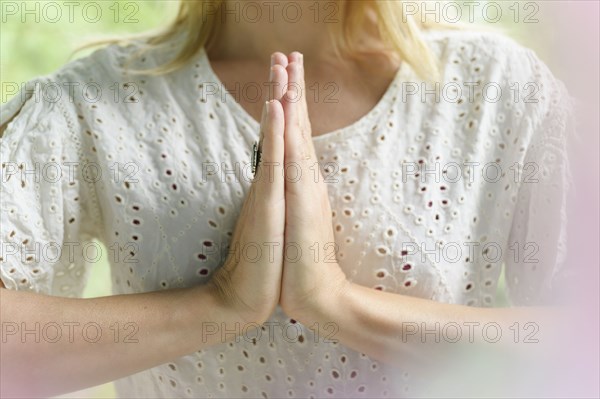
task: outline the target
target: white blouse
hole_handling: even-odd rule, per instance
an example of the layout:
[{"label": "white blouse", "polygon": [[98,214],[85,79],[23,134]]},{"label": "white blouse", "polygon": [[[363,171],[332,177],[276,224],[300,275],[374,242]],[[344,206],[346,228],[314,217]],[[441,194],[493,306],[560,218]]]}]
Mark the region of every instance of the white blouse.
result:
[{"label": "white blouse", "polygon": [[[532,51],[494,33],[431,31],[425,38],[442,62],[443,77],[438,96],[403,63],[383,97],[370,112],[351,125],[313,138],[330,197],[339,263],[350,281],[375,289],[467,306],[493,306],[501,268],[505,266],[507,295],[515,306],[553,302],[565,270],[565,198],[570,179],[565,147],[573,102],[562,85]],[[124,47],[113,45],[70,63],[52,75],[34,79],[2,109],[1,124],[12,118],[0,142],[2,170],[0,272],[6,288],[72,297],[81,296],[89,269],[97,259],[97,247],[89,241],[95,238],[107,245],[114,294],[137,293],[205,284],[227,256],[227,247],[249,184],[251,144],[258,138],[259,124],[237,103],[216,76],[203,50],[185,68],[165,76],[135,76],[125,74],[122,65],[139,44]],[[373,397],[414,395],[418,378],[407,369],[395,368],[313,333],[313,329],[289,318],[278,308],[261,332],[248,331],[236,340],[199,351],[115,382],[122,397]],[[167,59],[176,49],[148,54],[134,66],[150,67]]]}]

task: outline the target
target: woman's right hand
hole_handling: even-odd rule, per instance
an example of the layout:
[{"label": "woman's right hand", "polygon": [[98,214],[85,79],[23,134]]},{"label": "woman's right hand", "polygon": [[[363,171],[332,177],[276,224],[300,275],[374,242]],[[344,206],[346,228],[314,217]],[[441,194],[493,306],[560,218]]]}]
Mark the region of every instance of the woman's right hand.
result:
[{"label": "woman's right hand", "polygon": [[285,93],[288,80],[287,75],[287,57],[281,53],[274,53],[271,58],[270,82],[273,90],[263,108],[260,133],[262,150],[260,163],[246,199],[244,203],[229,248],[229,255],[223,266],[214,273],[209,285],[212,289],[217,301],[225,311],[232,312],[235,319],[240,319],[244,322],[262,324],[272,313],[279,301],[283,260],[285,217],[284,176],[283,170],[284,158],[284,113],[280,101]]},{"label": "woman's right hand", "polygon": [[[167,362],[200,349],[224,343],[228,336],[223,332],[232,330],[232,323],[264,323],[279,302],[283,261],[285,214],[283,163],[284,159],[284,113],[280,102],[287,85],[287,57],[277,52],[273,58],[270,79],[275,89],[270,101],[265,104],[261,122],[262,158],[239,217],[230,245],[230,255],[208,284],[189,288],[84,299],[75,299],[21,292],[0,288],[0,324],[15,329],[3,344],[0,360],[0,395],[14,397],[48,397],[113,381]],[[70,326],[78,331],[92,322],[100,332],[93,346],[84,334],[65,334],[60,341],[50,341],[36,337],[24,339],[18,332],[21,327],[31,330],[32,326]],[[262,255],[254,261],[247,259],[258,247]],[[209,327],[224,327],[220,334]],[[132,339],[131,328],[136,335]]]}]

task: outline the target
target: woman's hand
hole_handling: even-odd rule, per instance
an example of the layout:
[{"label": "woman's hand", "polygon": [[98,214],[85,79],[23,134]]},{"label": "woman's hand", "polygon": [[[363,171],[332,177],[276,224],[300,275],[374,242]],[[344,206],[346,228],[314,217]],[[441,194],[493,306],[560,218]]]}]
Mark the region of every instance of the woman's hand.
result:
[{"label": "woman's hand", "polygon": [[[284,115],[281,101],[287,82],[287,56],[276,52],[271,59],[270,83],[274,89],[271,100],[264,104],[261,122],[261,142],[262,154],[260,163],[244,204],[233,235],[229,250],[230,254],[222,267],[216,271],[210,282],[216,297],[226,311],[233,311],[233,315],[245,322],[262,324],[271,314],[278,303],[280,294],[284,244],[285,208],[283,165],[284,159]],[[255,248],[261,249],[256,259],[249,259],[249,253],[255,254]]]},{"label": "woman's hand", "polygon": [[295,52],[290,55],[287,67],[288,81],[288,89],[282,101],[285,119],[285,249],[280,305],[287,315],[309,324],[323,307],[332,306],[338,301],[349,283],[337,262],[336,255],[337,250],[332,227],[332,216],[327,189],[320,171],[312,142],[312,134],[307,107],[302,54]]}]

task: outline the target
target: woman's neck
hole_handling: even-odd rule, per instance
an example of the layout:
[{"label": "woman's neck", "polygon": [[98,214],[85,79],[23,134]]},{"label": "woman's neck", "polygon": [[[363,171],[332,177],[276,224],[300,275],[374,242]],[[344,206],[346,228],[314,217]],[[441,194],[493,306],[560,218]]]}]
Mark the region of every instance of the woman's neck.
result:
[{"label": "woman's neck", "polygon": [[236,0],[224,0],[222,22],[215,40],[207,50],[210,59],[214,61],[254,61],[262,63],[269,59],[271,54],[277,51],[287,54],[297,50],[304,55],[304,62],[307,71],[329,67],[337,70],[357,67],[366,71],[385,74],[390,70],[396,71],[401,60],[388,57],[390,53],[380,36],[376,16],[372,9],[366,8],[363,26],[352,27],[361,30],[357,47],[366,52],[360,57],[344,57],[344,63],[336,57],[330,29],[342,22],[341,10],[331,7],[337,3],[330,1],[301,1],[285,0],[274,2],[248,2]]},{"label": "woman's neck", "polygon": [[[305,59],[320,60],[330,58],[333,53],[333,45],[330,37],[328,24],[341,22],[328,22],[327,18],[328,10],[318,2],[285,0],[276,2],[248,2],[233,0],[226,0],[223,5],[225,11],[219,33],[216,40],[209,50],[209,54],[215,59],[268,59],[273,52],[278,51],[288,54],[295,50],[305,54]],[[339,21],[340,17],[334,14],[333,18]]]}]

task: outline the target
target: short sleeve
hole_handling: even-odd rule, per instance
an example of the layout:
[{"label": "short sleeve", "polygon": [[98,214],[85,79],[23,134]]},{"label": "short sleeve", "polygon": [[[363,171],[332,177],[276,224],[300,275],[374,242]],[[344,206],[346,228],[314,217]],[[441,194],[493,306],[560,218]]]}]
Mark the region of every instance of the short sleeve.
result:
[{"label": "short sleeve", "polygon": [[529,119],[532,130],[518,177],[520,187],[517,194],[516,202],[505,260],[505,274],[507,294],[510,304],[518,306],[533,306],[546,305],[559,302],[568,285],[574,270],[567,267],[567,200],[571,182],[567,147],[569,139],[574,133],[574,109],[573,102],[562,82],[552,76],[546,65],[542,63],[532,51],[527,50],[527,58],[532,69],[532,81],[536,90],[535,101],[531,106]]},{"label": "short sleeve", "polygon": [[0,205],[0,276],[6,288],[30,291],[52,295],[77,297],[81,296],[85,283],[88,265],[97,260],[93,239],[96,235],[100,220],[93,191],[93,177],[84,178],[89,161],[81,152],[82,133],[85,129],[66,92],[47,78],[40,78],[27,83],[18,94],[2,107],[0,125],[7,125],[0,142],[1,180]]}]

